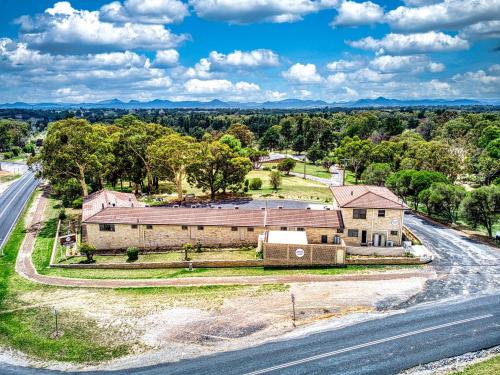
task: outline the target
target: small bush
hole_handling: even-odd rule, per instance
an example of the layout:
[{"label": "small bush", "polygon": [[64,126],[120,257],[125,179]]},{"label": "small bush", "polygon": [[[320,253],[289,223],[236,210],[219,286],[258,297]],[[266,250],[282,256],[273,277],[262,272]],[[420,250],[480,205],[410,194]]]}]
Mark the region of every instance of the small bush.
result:
[{"label": "small bush", "polygon": [[265,171],[270,171],[271,170],[269,166],[264,166],[262,169]]},{"label": "small bush", "polygon": [[4,152],[3,155],[4,159],[10,159],[14,157],[13,153],[11,152]]},{"label": "small bush", "polygon": [[202,245],[202,243],[201,242],[197,242],[195,246],[195,247],[197,253],[201,253],[203,248]]},{"label": "small bush", "polygon": [[86,256],[87,257],[86,262],[87,263],[94,263],[95,261],[93,258],[94,255],[96,251],[96,248],[93,246],[87,243],[81,243],[79,249],[80,253]]},{"label": "small bush", "polygon": [[136,247],[131,247],[127,248],[127,261],[132,262],[138,260],[139,256],[139,249]]},{"label": "small bush", "polygon": [[59,218],[59,220],[65,220],[67,216],[65,210],[66,209],[61,209],[58,216]]},{"label": "small bush", "polygon": [[262,180],[259,178],[252,178],[249,184],[249,188],[252,190],[260,190],[262,186]]},{"label": "small bush", "polygon": [[280,188],[282,181],[281,177],[281,173],[277,171],[272,171],[270,174],[270,183],[271,187],[275,190],[277,190]]},{"label": "small bush", "polygon": [[78,209],[82,208],[83,203],[83,199],[84,198],[80,197],[75,199],[72,201],[72,208],[74,209]]},{"label": "small bush", "polygon": [[15,157],[19,156],[21,152],[21,148],[17,146],[13,146],[11,149],[11,151],[14,157]]}]

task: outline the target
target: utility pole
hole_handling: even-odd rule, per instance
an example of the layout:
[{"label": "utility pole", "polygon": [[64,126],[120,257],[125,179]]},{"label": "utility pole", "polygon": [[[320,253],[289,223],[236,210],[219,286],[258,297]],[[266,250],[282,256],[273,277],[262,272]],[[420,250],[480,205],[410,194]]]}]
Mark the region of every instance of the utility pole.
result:
[{"label": "utility pole", "polygon": [[342,186],[346,185],[345,184],[345,175],[347,164],[349,160],[349,158],[344,158],[342,159],[341,159],[343,163],[342,170]]},{"label": "utility pole", "polygon": [[296,320],[295,303],[295,297],[293,293],[291,295],[292,308],[293,314],[292,318],[293,326],[294,327],[296,327]]}]

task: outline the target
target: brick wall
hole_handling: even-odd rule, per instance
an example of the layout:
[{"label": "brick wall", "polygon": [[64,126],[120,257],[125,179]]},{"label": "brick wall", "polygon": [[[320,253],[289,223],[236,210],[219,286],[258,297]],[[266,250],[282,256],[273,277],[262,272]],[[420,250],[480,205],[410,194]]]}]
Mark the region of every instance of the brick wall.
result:
[{"label": "brick wall", "polygon": [[[367,241],[373,241],[373,235],[376,233],[384,235],[387,240],[391,240],[394,242],[394,246],[401,246],[402,231],[404,215],[404,210],[385,209],[385,217],[378,217],[378,209],[367,209],[366,219],[353,219],[353,208],[341,208],[345,228],[344,233],[340,235],[348,246],[358,246],[361,244],[362,236],[362,231],[366,229],[367,235]],[[348,237],[348,229],[358,229],[358,237]],[[391,235],[392,230],[397,231],[398,235]]]},{"label": "brick wall", "polygon": [[[264,266],[322,266],[343,265],[345,261],[345,245],[339,245],[310,244],[304,245],[282,244],[264,243]],[[297,250],[302,249],[303,256],[299,256]]]},{"label": "brick wall", "polygon": [[[237,247],[247,245],[256,246],[258,242],[258,236],[267,230],[263,227],[254,227],[252,232],[246,227],[237,227],[234,232],[231,227],[219,226],[204,226],[203,230],[198,229],[198,226],[188,226],[186,230],[179,225],[153,225],[151,229],[147,229],[146,225],[138,225],[136,229],[127,224],[115,224],[115,231],[100,231],[98,224],[86,224],[87,241],[99,250],[122,250],[132,246],[142,249],[173,249],[182,247],[186,243],[196,244],[198,242],[207,247]],[[327,235],[328,243],[332,244],[336,229],[328,228],[310,228],[305,228],[309,243],[321,243],[321,235]],[[280,227],[273,227],[269,230],[280,230]],[[297,230],[294,226],[288,230]]]}]

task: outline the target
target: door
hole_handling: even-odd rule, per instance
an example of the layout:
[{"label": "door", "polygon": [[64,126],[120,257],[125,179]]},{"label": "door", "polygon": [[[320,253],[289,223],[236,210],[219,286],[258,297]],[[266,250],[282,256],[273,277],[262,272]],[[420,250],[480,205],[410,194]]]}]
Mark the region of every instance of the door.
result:
[{"label": "door", "polygon": [[245,241],[245,232],[246,228],[239,228],[240,234],[239,232],[240,236],[240,241]]},{"label": "door", "polygon": [[197,228],[193,226],[191,226],[190,229],[190,239],[196,239],[196,232]]},{"label": "door", "polygon": [[367,231],[365,230],[362,231],[361,240],[361,244],[366,244],[367,242]]}]

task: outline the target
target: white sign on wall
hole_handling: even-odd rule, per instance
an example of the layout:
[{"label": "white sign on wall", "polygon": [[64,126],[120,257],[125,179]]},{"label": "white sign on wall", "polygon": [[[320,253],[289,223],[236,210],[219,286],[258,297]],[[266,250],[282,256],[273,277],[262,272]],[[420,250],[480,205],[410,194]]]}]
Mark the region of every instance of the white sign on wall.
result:
[{"label": "white sign on wall", "polygon": [[296,248],[295,255],[300,258],[302,258],[303,257],[305,253],[303,249],[301,248],[297,249]]},{"label": "white sign on wall", "polygon": [[399,223],[398,219],[394,218],[393,220],[392,218],[392,224],[393,226],[397,226]]}]

